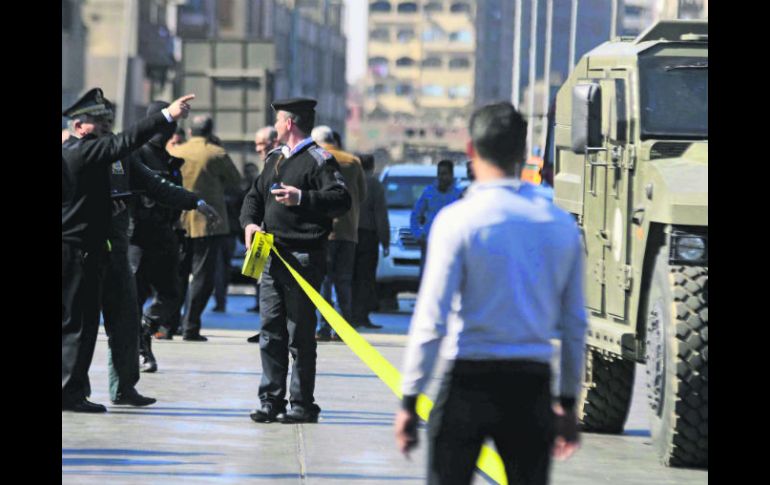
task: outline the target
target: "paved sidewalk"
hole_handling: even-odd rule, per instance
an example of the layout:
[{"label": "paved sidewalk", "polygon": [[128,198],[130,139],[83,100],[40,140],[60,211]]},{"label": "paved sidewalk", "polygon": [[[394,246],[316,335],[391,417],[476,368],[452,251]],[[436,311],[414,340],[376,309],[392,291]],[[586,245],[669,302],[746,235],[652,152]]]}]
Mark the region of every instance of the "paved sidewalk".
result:
[{"label": "paved sidewalk", "polygon": [[[103,415],[62,414],[62,482],[66,484],[116,484],[277,483],[327,484],[425,483],[425,441],[407,462],[396,450],[391,423],[399,404],[390,390],[341,343],[319,343],[316,398],[322,410],[319,424],[290,425],[253,423],[247,413],[258,404],[257,389],[261,373],[258,345],[245,342],[258,326],[257,317],[242,310],[254,303],[252,298],[231,296],[232,313],[223,315],[205,313],[203,334],[209,337],[209,342],[157,341],[153,343],[160,364],[157,374],[143,374],[138,388],[141,393],[159,399],[157,404],[144,408],[108,405],[106,360],[106,336],[101,331],[90,374],[93,392],[92,400],[109,406],[109,412]],[[707,484],[708,471],[670,469],[658,464],[650,444],[643,401],[636,398],[624,436],[584,435],[584,447],[570,462],[554,464],[552,484]],[[375,322],[386,323],[386,332],[369,331],[365,336],[389,360],[399,367],[405,344],[409,314],[375,316]],[[435,397],[438,381],[434,379],[428,394]],[[474,483],[488,482],[478,474]],[[638,378],[637,389],[645,384]]]}]

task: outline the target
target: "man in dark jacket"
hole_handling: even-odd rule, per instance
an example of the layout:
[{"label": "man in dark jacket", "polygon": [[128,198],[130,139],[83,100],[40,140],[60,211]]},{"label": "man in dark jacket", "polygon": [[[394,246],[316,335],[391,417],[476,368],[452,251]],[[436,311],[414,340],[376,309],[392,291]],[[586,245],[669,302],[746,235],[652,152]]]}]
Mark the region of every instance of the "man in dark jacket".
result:
[{"label": "man in dark jacket", "polygon": [[[332,227],[332,219],[350,210],[352,201],[337,162],[331,154],[316,145],[309,135],[314,125],[316,100],[300,98],[274,102],[278,140],[286,145],[283,150],[269,157],[262,173],[246,196],[241,212],[240,222],[245,231],[246,248],[250,247],[255,232],[268,232],[274,234],[276,247],[287,260],[317,291],[325,274],[326,242]],[[321,411],[314,401],[316,358],[315,326],[316,321],[315,307],[295,281],[282,262],[270,256],[262,275],[260,290],[260,351],[263,375],[259,390],[261,407],[249,415],[255,422],[316,422]],[[291,411],[286,412],[286,383],[290,352],[293,358],[290,392]]]},{"label": "man in dark jacket", "polygon": [[162,112],[146,118],[118,135],[109,134],[112,115],[100,88],[93,88],[62,113],[70,118],[70,130],[74,133],[62,147],[62,156],[74,181],[71,201],[62,209],[62,409],[78,412],[106,412],[106,407],[87,401],[90,391],[88,373],[98,332],[102,272],[110,250],[109,232],[112,221],[111,207],[126,208],[123,202],[111,202],[110,168],[117,169],[113,164],[148,141],[152,136],[177,119],[187,115],[190,101],[194,96],[188,95],[178,99]]},{"label": "man in dark jacket", "polygon": [[[151,349],[152,337],[162,323],[167,323],[181,302],[181,284],[179,280],[178,237],[174,228],[181,211],[196,209],[211,216],[211,221],[217,218],[216,211],[208,204],[196,205],[200,199],[193,193],[182,188],[182,179],[179,167],[185,162],[166,153],[166,144],[174,133],[174,127],[157,134],[145,145],[131,155],[131,163],[141,165],[174,187],[173,197],[158,192],[139,195],[131,208],[131,221],[129,257],[131,268],[135,277],[138,308],[142,307],[154,289],[156,298],[143,315],[139,352],[141,359],[141,370],[145,372],[157,372],[157,361]],[[147,114],[151,115],[167,107],[168,103],[156,100],[147,108]]]}]

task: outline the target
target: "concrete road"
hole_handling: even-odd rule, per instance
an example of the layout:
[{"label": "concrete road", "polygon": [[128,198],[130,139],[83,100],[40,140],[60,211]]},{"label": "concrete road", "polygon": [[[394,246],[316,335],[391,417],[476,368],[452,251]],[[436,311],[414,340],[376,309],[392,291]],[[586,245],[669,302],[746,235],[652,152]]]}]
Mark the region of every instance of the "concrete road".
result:
[{"label": "concrete road", "polygon": [[[154,341],[154,347],[160,363],[157,374],[143,374],[138,388],[142,394],[158,398],[158,403],[145,409],[110,405],[107,391],[106,336],[101,331],[90,375],[93,389],[92,400],[109,406],[109,412],[103,415],[62,414],[62,484],[162,484],[233,483],[368,484],[425,483],[425,446],[420,446],[408,462],[396,451],[391,424],[399,403],[387,387],[341,343],[319,343],[316,398],[322,410],[320,423],[299,425],[259,424],[250,421],[247,412],[258,404],[257,389],[261,373],[258,346],[245,341],[259,327],[258,317],[244,310],[253,305],[253,296],[230,296],[227,314],[204,313],[202,332],[210,342]],[[636,393],[624,435],[583,435],[583,447],[570,461],[553,464],[552,484],[707,484],[707,470],[670,469],[659,464],[651,447],[644,400],[644,372],[642,366],[637,371]],[[383,330],[365,331],[367,339],[389,360],[400,367],[413,300],[400,300],[402,314],[375,314],[372,320],[386,326]],[[435,397],[438,379],[433,380],[427,394]],[[477,474],[473,483],[488,483],[484,476]]]}]

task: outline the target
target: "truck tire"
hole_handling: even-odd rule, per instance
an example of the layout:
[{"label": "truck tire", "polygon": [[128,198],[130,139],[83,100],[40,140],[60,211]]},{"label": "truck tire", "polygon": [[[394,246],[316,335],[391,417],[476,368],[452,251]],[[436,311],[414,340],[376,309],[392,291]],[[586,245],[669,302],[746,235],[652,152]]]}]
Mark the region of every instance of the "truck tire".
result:
[{"label": "truck tire", "polygon": [[606,357],[600,352],[589,347],[586,351],[585,375],[589,378],[584,382],[579,404],[578,414],[582,431],[601,433],[622,433],[630,407],[634,378],[634,362],[623,360],[619,357],[615,358]]},{"label": "truck tire", "polygon": [[646,340],[647,386],[653,443],[662,462],[668,466],[708,467],[708,268],[699,266],[669,265],[668,248],[664,247],[657,257],[650,289],[646,317]]}]

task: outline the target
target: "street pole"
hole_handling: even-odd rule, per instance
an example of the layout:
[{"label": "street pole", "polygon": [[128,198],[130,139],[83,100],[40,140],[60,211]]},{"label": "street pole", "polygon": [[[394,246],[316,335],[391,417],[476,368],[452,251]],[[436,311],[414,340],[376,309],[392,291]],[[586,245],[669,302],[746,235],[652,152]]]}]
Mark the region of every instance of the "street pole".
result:
[{"label": "street pole", "polygon": [[546,36],[545,49],[544,78],[544,89],[542,117],[542,126],[546,127],[542,132],[542,145],[544,148],[546,141],[547,129],[547,116],[550,105],[550,75],[551,61],[552,39],[553,0],[547,0],[546,19],[546,28],[545,32]]},{"label": "street pole", "polygon": [[114,122],[116,131],[122,131],[125,124],[126,106],[129,99],[128,92],[128,87],[129,65],[131,53],[136,51],[132,46],[134,39],[134,31],[137,25],[136,16],[136,0],[124,0],[124,29],[118,68],[118,83],[115,118]]},{"label": "street pole", "polygon": [[527,152],[527,158],[530,155],[533,147],[533,140],[535,113],[534,114],[535,104],[536,62],[537,28],[538,0],[531,0],[531,7],[530,33],[529,64],[529,74],[528,87],[529,91],[528,114]]},{"label": "street pole", "polygon": [[513,59],[512,88],[512,102],[513,106],[519,109],[520,97],[519,88],[520,90],[520,67],[521,33],[521,14],[522,0],[516,0],[514,16],[514,34]]},{"label": "street pole", "polygon": [[569,52],[569,73],[571,74],[574,68],[575,62],[575,44],[576,38],[577,22],[578,0],[572,0],[571,5],[570,35]]},{"label": "street pole", "polygon": [[612,0],[611,5],[611,17],[610,36],[610,40],[614,39],[616,36],[617,25],[618,7],[618,0]]}]

